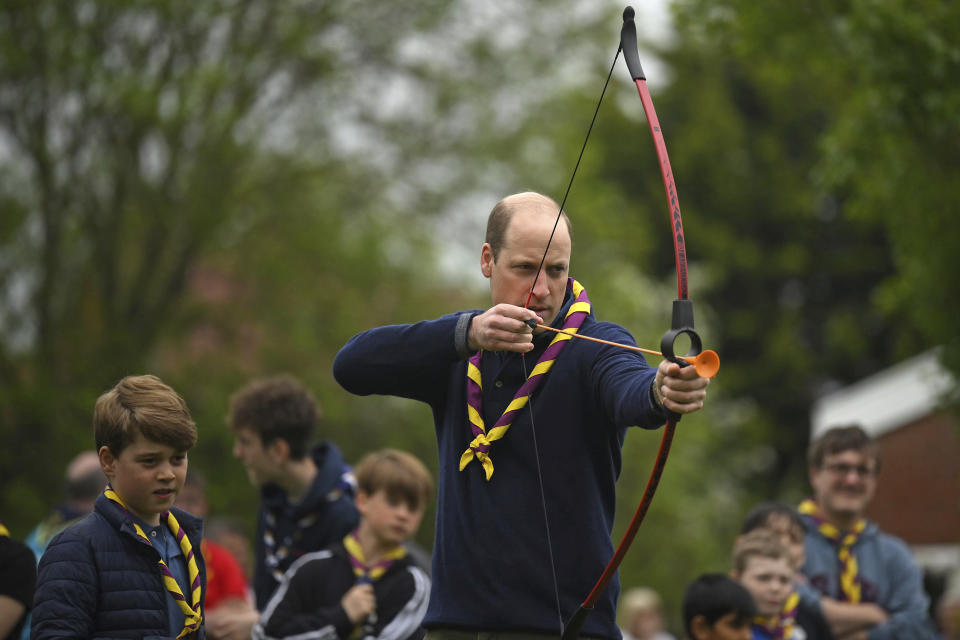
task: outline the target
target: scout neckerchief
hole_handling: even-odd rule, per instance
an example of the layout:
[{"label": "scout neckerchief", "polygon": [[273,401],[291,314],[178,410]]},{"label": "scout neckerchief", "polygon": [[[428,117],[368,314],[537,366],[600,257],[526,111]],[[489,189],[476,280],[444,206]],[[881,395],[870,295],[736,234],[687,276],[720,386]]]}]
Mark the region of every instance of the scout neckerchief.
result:
[{"label": "scout neckerchief", "polygon": [[1,523],[0,524],[0,537],[9,537],[9,532],[7,528]]},{"label": "scout neckerchief", "polygon": [[491,479],[494,468],[489,452],[491,444],[505,435],[515,416],[527,403],[571,337],[569,333],[576,333],[592,310],[584,286],[569,277],[567,288],[572,291],[575,300],[568,310],[562,328],[567,334],[560,333],[555,336],[495,425],[488,431],[485,427],[482,415],[482,386],[481,369],[482,349],[469,359],[467,369],[467,413],[474,438],[461,457],[459,467],[461,472],[475,458],[482,464],[487,481]]},{"label": "scout neckerchief", "polygon": [[800,597],[796,591],[792,591],[787,599],[781,611],[778,615],[770,617],[758,616],[754,617],[753,623],[763,628],[770,636],[774,640],[789,640],[793,635]]},{"label": "scout neckerchief", "polygon": [[[202,586],[195,556],[189,539],[177,521],[172,512],[167,511],[160,514],[161,522],[165,520],[169,529],[176,539],[185,558],[191,585],[192,606],[188,604],[182,591],[171,571],[162,558],[158,561],[163,577],[163,582],[177,604],[185,616],[184,628],[176,637],[180,638],[196,631],[202,621],[202,616],[200,607]],[[151,546],[154,546],[142,529],[128,510],[119,495],[108,485],[104,493],[105,497],[112,501],[128,516],[139,538]]]},{"label": "scout neckerchief", "polygon": [[861,599],[861,586],[858,571],[858,564],[855,556],[851,553],[851,549],[868,523],[864,518],[859,519],[851,531],[842,531],[834,525],[826,521],[816,502],[808,498],[799,505],[798,510],[801,514],[809,515],[817,526],[820,533],[837,546],[837,554],[840,567],[840,585],[841,599],[853,603],[859,603]]},{"label": "scout neckerchief", "polygon": [[[370,584],[381,578],[388,569],[398,560],[406,556],[407,552],[403,546],[399,545],[385,553],[377,562],[367,564],[356,530],[349,534],[343,539],[343,543],[348,553],[352,568],[358,584]],[[363,637],[371,633],[376,623],[377,618],[375,610],[362,624],[358,624],[351,635],[351,639]]]},{"label": "scout neckerchief", "polygon": [[282,541],[278,542],[276,533],[277,523],[277,518],[271,511],[267,510],[264,517],[265,524],[263,537],[265,556],[265,563],[274,578],[278,583],[282,580],[287,563],[284,562],[290,554],[292,543],[301,537],[302,531],[314,525],[318,519],[316,513],[311,513],[295,522],[296,531],[291,535],[285,536]]},{"label": "scout neckerchief", "polygon": [[[265,564],[276,582],[280,582],[290,563],[285,562],[290,555],[293,545],[301,539],[304,531],[316,524],[318,516],[314,511],[294,522],[295,531],[291,534],[286,535],[280,541],[277,531],[277,517],[270,508],[265,508],[264,513],[264,532],[263,536]],[[344,464],[339,481],[335,487],[329,491],[325,497],[327,502],[335,502],[345,495],[352,496],[356,489],[356,481],[350,465]]]}]

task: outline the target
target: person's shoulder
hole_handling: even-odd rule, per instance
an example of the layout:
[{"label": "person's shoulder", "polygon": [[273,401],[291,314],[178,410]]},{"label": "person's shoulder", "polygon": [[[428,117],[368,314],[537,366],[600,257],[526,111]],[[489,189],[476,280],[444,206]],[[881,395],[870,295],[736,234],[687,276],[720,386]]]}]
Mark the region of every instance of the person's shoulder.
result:
[{"label": "person's shoulder", "polygon": [[59,547],[81,544],[85,546],[90,542],[101,539],[105,535],[114,532],[114,528],[99,513],[93,512],[72,524],[53,536],[47,548],[47,552]]},{"label": "person's shoulder", "polygon": [[[62,573],[66,566],[78,568],[84,566],[93,567],[95,564],[94,557],[103,550],[120,548],[119,533],[97,513],[92,513],[53,536],[39,561],[39,568],[42,573],[45,568],[57,565],[57,573]],[[71,571],[89,572],[89,569],[72,569]]]},{"label": "person's shoulder", "polygon": [[907,543],[897,536],[882,530],[875,523],[871,523],[866,532],[874,541],[883,556],[905,562],[914,563],[913,555]]}]

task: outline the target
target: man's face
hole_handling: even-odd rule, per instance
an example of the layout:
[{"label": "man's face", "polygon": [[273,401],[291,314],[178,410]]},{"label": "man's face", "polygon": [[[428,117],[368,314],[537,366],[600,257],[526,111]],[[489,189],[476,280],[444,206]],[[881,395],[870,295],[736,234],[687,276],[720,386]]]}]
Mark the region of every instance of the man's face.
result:
[{"label": "man's face", "polygon": [[107,446],[101,447],[99,454],[102,468],[116,493],[120,495],[128,511],[150,525],[159,525],[159,514],[170,509],[185,480],[188,464],[186,451],[177,450],[167,445],[155,442],[139,435],[116,457]]},{"label": "man's face", "polygon": [[759,615],[769,617],[779,614],[791,591],[795,571],[786,557],[778,558],[772,558],[759,556],[753,556],[748,558],[745,566],[742,572],[737,578],[752,595]]},{"label": "man's face", "polygon": [[828,519],[844,521],[861,517],[874,494],[876,487],[876,459],[862,450],[847,450],[837,453],[825,455],[821,467],[809,469],[811,484],[817,503]]},{"label": "man's face", "polygon": [[[506,231],[504,244],[495,260],[490,244],[484,243],[481,254],[481,268],[484,275],[490,279],[491,296],[494,304],[506,303],[521,307],[525,304],[553,227],[555,218],[540,211],[519,209],[511,218]],[[542,317],[545,324],[551,324],[562,307],[568,278],[571,253],[571,239],[566,225],[562,219],[558,225],[532,295],[529,308]]]},{"label": "man's face", "polygon": [[233,451],[234,457],[241,461],[253,486],[260,487],[270,482],[276,473],[277,463],[257,433],[251,429],[243,427],[238,427],[234,430],[235,436]]}]

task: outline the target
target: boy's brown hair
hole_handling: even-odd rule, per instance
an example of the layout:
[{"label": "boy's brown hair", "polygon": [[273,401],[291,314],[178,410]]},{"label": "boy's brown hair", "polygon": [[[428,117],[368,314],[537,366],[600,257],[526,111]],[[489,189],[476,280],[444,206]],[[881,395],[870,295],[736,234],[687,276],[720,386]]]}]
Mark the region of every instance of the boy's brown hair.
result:
[{"label": "boy's brown hair", "polygon": [[433,488],[432,476],[423,463],[410,453],[393,449],[384,449],[366,455],[355,467],[354,472],[359,490],[371,496],[380,490],[384,491],[390,500],[403,500],[413,511],[424,506]]},{"label": "boy's brown hair", "polygon": [[733,572],[738,576],[742,575],[747,566],[749,559],[755,557],[761,557],[773,559],[783,559],[790,565],[791,559],[789,550],[781,541],[778,535],[766,529],[756,529],[739,537],[734,545],[733,554]]},{"label": "boy's brown hair", "polygon": [[249,429],[256,433],[265,446],[277,439],[283,439],[290,446],[290,457],[296,460],[303,459],[307,454],[312,436],[321,414],[315,398],[297,379],[289,375],[281,375],[252,381],[231,397],[227,421],[231,430]]},{"label": "boy's brown hair", "polygon": [[831,428],[825,432],[810,445],[808,452],[808,466],[817,469],[822,468],[825,457],[851,450],[859,451],[872,458],[875,463],[875,471],[879,471],[880,463],[879,450],[876,444],[863,428],[857,425],[838,426]]},{"label": "boy's brown hair", "polygon": [[197,428],[186,404],[181,396],[155,376],[151,375],[125,376],[111,389],[103,393],[96,401],[93,417],[96,449],[107,446],[113,455],[117,456],[140,435],[149,440],[167,445],[179,451],[188,451],[197,442]]}]

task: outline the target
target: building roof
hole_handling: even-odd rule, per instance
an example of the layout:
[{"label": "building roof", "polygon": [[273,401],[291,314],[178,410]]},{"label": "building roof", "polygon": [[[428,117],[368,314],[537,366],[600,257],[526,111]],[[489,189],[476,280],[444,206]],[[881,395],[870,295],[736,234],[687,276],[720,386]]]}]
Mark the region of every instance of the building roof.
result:
[{"label": "building roof", "polygon": [[861,380],[853,384],[824,395],[814,402],[811,412],[811,440],[832,426],[857,423],[874,438],[923,416],[938,408],[943,395],[956,386],[957,382],[938,362],[938,349],[932,349]]}]

